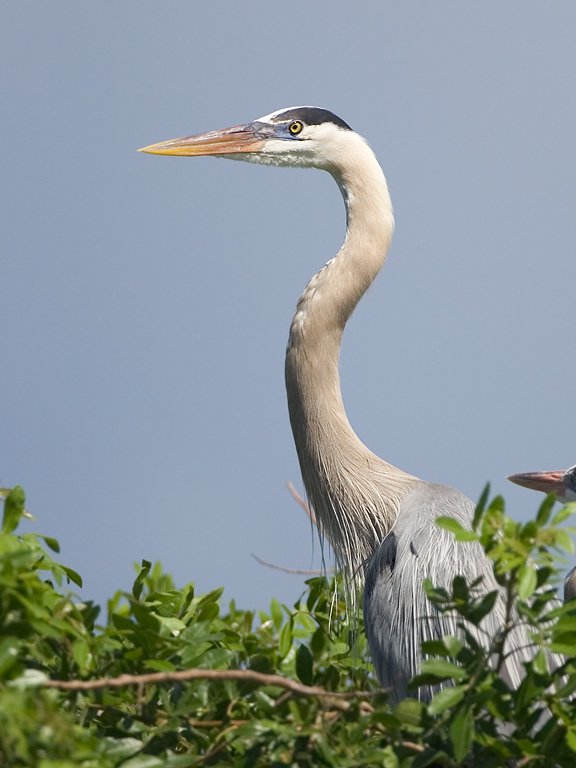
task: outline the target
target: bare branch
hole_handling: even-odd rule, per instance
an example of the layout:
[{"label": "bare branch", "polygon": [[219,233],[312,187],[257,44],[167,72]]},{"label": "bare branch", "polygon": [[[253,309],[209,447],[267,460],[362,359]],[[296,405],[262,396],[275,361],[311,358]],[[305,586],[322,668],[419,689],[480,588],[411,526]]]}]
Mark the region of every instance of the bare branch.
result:
[{"label": "bare branch", "polygon": [[346,700],[356,698],[371,698],[386,692],[382,690],[369,692],[330,692],[319,686],[309,686],[278,675],[266,674],[251,670],[211,670],[195,668],[172,672],[157,672],[138,675],[125,674],[112,678],[101,678],[89,680],[47,680],[42,683],[43,687],[72,691],[82,691],[131,686],[141,686],[148,684],[169,683],[202,679],[211,680],[234,680],[284,688],[296,695],[306,697],[314,697],[329,700],[333,707],[345,711],[350,706]]}]

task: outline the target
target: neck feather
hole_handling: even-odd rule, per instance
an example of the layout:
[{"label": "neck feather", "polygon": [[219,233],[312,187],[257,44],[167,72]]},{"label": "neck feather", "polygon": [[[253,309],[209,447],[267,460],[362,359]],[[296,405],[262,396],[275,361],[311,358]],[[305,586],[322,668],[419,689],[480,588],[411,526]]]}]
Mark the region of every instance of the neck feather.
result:
[{"label": "neck feather", "polygon": [[347,230],[345,241],[336,257],[330,261],[311,279],[299,300],[291,326],[286,358],[286,382],[291,423],[306,491],[315,515],[320,534],[327,537],[334,551],[338,565],[349,581],[361,578],[361,566],[374,552],[394,523],[400,503],[417,479],[377,457],[360,440],[349,423],[342,400],[338,364],[342,333],[348,318],[384,263],[393,234],[393,213],[385,177],[373,153],[359,136],[352,160],[328,168],[340,186],[346,206]]}]

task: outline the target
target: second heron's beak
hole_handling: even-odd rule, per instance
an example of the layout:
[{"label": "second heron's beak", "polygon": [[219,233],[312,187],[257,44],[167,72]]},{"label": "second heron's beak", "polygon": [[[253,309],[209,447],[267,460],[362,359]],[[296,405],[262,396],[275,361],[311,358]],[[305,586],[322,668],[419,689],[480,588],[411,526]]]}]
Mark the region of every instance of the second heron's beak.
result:
[{"label": "second heron's beak", "polygon": [[260,123],[249,123],[228,128],[190,136],[178,138],[143,147],[139,151],[153,154],[183,156],[230,155],[257,152],[262,149],[267,139],[266,130],[270,126]]},{"label": "second heron's beak", "polygon": [[541,491],[547,494],[555,494],[560,498],[564,497],[566,490],[565,476],[566,470],[559,470],[557,471],[547,471],[523,473],[511,475],[507,479],[518,485],[531,489]]}]

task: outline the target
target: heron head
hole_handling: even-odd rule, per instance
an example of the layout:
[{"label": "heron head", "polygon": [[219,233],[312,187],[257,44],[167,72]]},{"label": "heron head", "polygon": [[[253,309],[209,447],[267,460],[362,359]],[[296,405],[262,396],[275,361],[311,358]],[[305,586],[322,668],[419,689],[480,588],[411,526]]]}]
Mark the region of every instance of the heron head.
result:
[{"label": "heron head", "polygon": [[547,494],[555,494],[558,499],[565,502],[569,502],[576,501],[576,465],[564,470],[546,471],[515,474],[508,477],[509,480],[524,487],[536,490],[541,491]]},{"label": "heron head", "polygon": [[249,123],[209,132],[170,140],[144,147],[140,151],[153,154],[184,156],[216,156],[262,164],[289,166],[317,167],[330,170],[347,139],[352,136],[357,136],[345,122],[328,110],[309,106],[301,106],[282,109]]}]

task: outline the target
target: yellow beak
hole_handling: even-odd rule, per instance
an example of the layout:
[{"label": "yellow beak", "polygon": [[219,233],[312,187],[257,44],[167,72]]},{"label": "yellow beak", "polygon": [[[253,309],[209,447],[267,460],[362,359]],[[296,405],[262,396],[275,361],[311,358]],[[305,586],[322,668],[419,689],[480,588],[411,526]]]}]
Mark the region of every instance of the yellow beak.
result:
[{"label": "yellow beak", "polygon": [[183,156],[227,155],[260,151],[264,145],[267,137],[263,135],[255,124],[247,124],[201,134],[173,139],[144,147],[137,151],[153,154]]}]

